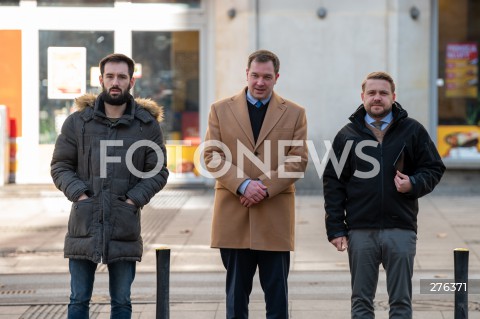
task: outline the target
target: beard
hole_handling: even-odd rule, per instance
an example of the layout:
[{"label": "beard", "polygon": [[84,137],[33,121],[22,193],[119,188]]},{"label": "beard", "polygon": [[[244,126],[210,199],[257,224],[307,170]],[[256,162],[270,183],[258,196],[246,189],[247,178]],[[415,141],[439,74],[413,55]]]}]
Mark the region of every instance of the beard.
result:
[{"label": "beard", "polygon": [[[113,105],[117,106],[125,104],[129,100],[131,96],[129,92],[130,88],[130,84],[127,89],[117,96],[112,96],[105,88],[103,84],[102,87],[102,91],[101,95],[102,97],[104,102]],[[119,89],[118,87],[114,87],[112,88]]]},{"label": "beard", "polygon": [[[387,106],[382,104],[372,104],[369,106],[369,110],[366,112],[373,118],[383,118],[391,112],[392,108],[391,106]],[[381,111],[376,110],[378,111],[373,112],[372,108],[376,106],[380,106],[382,107]]]}]

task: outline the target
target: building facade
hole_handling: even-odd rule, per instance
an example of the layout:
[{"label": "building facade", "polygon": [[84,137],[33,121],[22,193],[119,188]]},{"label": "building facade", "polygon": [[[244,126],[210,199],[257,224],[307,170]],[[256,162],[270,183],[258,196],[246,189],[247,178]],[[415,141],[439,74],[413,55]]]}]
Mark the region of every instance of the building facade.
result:
[{"label": "building facade", "polygon": [[281,60],[280,76],[275,89],[279,94],[306,107],[309,124],[309,146],[311,159],[306,176],[297,185],[306,188],[315,188],[321,185],[322,160],[330,142],[360,103],[361,81],[371,71],[385,70],[393,76],[397,85],[397,99],[411,115],[424,125],[437,142],[438,149],[451,169],[479,170],[480,166],[479,136],[480,104],[478,89],[478,45],[480,38],[480,0],[370,0],[366,1],[302,0],[138,0],[134,1],[106,0],[11,0],[0,2],[0,103],[9,107],[12,135],[16,136],[15,179],[17,183],[50,183],[49,164],[55,139],[66,116],[72,112],[74,97],[86,92],[99,93],[98,60],[110,52],[121,52],[133,57],[137,64],[134,96],[150,97],[166,108],[166,119],[163,125],[168,145],[168,161],[173,183],[210,183],[209,179],[203,176],[194,155],[205,134],[209,107],[215,100],[235,94],[246,86],[246,59],[252,51],[262,48],[276,52]]}]

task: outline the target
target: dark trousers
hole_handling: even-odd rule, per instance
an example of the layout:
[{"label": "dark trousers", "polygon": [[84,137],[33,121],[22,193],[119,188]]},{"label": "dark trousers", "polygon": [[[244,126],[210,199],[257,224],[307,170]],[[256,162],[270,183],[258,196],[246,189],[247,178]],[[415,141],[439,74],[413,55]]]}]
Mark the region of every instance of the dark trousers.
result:
[{"label": "dark trousers", "polygon": [[368,230],[350,230],[348,241],[348,251],[351,276],[352,294],[351,303],[352,307],[351,311],[352,319],[371,319],[375,317],[373,303],[377,286],[379,273],[379,265],[383,265],[386,275],[386,281],[390,307],[389,314],[389,319],[412,319],[412,280],[417,237],[415,231],[400,229],[390,229],[376,230],[370,229]]},{"label": "dark trousers", "polygon": [[263,251],[246,249],[228,249],[222,248],[220,251],[223,263],[227,271],[226,286],[226,319],[239,319],[248,318],[248,311],[249,297],[252,290],[253,279],[258,265],[260,283],[264,293],[266,305],[266,318],[271,319],[288,319],[288,287],[287,280],[289,272],[290,260],[290,252]]}]

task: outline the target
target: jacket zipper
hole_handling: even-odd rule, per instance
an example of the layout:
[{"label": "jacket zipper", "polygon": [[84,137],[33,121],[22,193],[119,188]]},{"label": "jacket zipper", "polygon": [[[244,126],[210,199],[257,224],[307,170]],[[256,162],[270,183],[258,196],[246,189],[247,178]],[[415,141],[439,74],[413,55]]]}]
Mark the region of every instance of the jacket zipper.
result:
[{"label": "jacket zipper", "polygon": [[384,214],[384,170],[383,147],[383,143],[379,143],[380,151],[380,165],[381,191],[381,201],[380,206],[382,218],[381,217],[382,225],[382,229],[384,228],[384,224],[385,216],[383,216]]},{"label": "jacket zipper", "polygon": [[[87,158],[87,176],[90,177],[91,167],[90,168],[91,164],[91,147],[89,147]],[[92,186],[93,184],[93,180],[91,180]]]}]

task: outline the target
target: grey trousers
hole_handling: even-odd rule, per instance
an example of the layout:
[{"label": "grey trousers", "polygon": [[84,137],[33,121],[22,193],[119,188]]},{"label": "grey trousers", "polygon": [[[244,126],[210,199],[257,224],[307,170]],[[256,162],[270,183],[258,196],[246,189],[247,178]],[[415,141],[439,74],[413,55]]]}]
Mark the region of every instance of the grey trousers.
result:
[{"label": "grey trousers", "polygon": [[351,301],[351,313],[352,319],[369,319],[375,317],[373,302],[378,282],[380,264],[382,264],[386,274],[390,310],[389,319],[412,319],[412,282],[414,259],[416,252],[416,245],[417,237],[415,231],[395,228],[378,230],[370,229],[349,231],[348,240],[348,250],[351,279],[352,294]]}]

